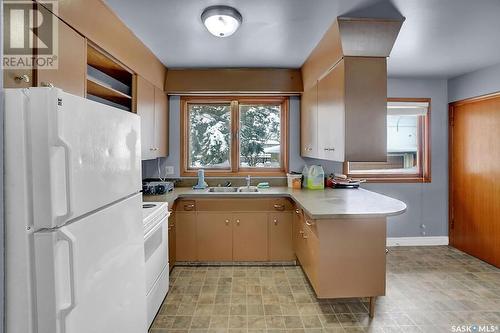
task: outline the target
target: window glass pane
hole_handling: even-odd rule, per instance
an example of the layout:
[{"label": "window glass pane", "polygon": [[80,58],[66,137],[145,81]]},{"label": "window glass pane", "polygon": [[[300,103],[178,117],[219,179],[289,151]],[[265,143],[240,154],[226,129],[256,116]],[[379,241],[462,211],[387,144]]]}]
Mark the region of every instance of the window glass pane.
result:
[{"label": "window glass pane", "polygon": [[209,168],[230,169],[231,143],[231,117],[230,104],[188,104],[189,132],[189,153],[188,168]]},{"label": "window glass pane", "polygon": [[240,155],[239,159],[240,167],[247,168],[281,168],[281,105],[261,104],[254,104],[252,105],[240,105],[240,130],[239,134],[240,144]]},{"label": "window glass pane", "polygon": [[387,115],[387,144],[388,158],[387,162],[349,162],[349,172],[353,174],[370,174],[374,173],[379,174],[419,174],[419,168],[418,158],[419,154],[419,132],[422,132],[419,128],[419,117],[426,117],[419,115]]}]

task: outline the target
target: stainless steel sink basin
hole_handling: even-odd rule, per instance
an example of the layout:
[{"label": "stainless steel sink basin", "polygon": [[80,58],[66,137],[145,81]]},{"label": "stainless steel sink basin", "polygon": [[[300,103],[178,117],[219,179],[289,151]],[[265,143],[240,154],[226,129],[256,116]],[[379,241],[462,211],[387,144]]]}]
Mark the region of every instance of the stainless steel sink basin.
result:
[{"label": "stainless steel sink basin", "polygon": [[238,187],[238,192],[259,192],[259,191],[256,186],[252,186],[246,187],[248,186]]},{"label": "stainless steel sink basin", "polygon": [[210,187],[208,191],[208,192],[221,193],[227,193],[238,192],[238,188],[236,187]]}]

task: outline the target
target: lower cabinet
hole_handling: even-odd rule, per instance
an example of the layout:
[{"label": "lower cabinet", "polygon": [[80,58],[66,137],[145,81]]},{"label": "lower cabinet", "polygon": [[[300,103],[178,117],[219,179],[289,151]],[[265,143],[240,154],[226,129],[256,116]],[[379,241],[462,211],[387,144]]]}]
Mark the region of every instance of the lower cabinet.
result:
[{"label": "lower cabinet", "polygon": [[207,212],[197,213],[196,226],[197,238],[196,242],[197,250],[197,259],[200,261],[233,261],[233,235],[232,230],[233,226],[231,214],[225,213]]},{"label": "lower cabinet", "polygon": [[233,214],[233,261],[268,261],[268,232],[267,213],[260,213],[254,212],[246,213],[242,212]]},{"label": "lower cabinet", "polygon": [[170,215],[168,221],[168,243],[169,253],[169,267],[171,271],[174,268],[176,259],[176,216],[175,211],[176,210],[172,209],[170,211]]},{"label": "lower cabinet", "polygon": [[179,211],[175,212],[176,242],[176,261],[197,261],[197,239],[196,212],[190,212]]},{"label": "lower cabinet", "polygon": [[278,212],[274,213],[269,213],[268,216],[269,244],[269,260],[274,261],[289,261],[295,259],[292,242],[292,221],[293,217],[292,212]]}]

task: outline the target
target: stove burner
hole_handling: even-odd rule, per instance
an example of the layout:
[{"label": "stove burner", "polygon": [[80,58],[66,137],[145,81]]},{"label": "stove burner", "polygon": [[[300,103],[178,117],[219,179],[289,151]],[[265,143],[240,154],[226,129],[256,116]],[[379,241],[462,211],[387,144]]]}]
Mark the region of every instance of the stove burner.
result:
[{"label": "stove burner", "polygon": [[152,208],[156,206],[156,204],[143,204],[143,206],[141,207],[146,208]]}]

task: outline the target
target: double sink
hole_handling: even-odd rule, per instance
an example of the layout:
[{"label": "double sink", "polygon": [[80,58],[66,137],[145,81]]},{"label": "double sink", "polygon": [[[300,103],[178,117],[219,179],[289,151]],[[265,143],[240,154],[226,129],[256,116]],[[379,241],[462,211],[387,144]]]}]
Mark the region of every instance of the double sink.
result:
[{"label": "double sink", "polygon": [[259,192],[258,188],[254,186],[243,186],[241,187],[210,187],[208,188],[208,192],[217,193],[235,193],[250,192],[252,193]]}]

